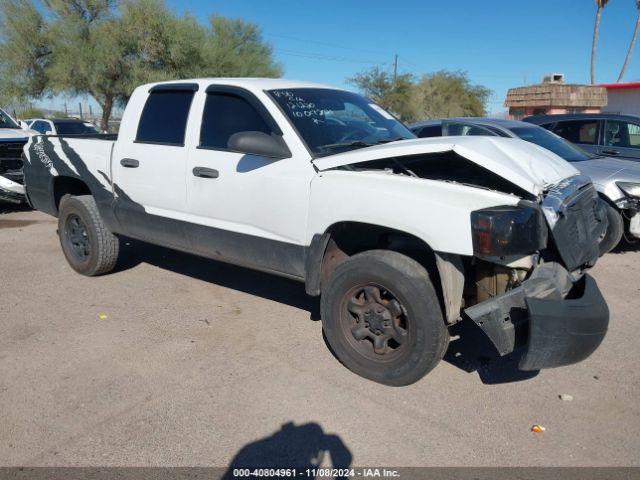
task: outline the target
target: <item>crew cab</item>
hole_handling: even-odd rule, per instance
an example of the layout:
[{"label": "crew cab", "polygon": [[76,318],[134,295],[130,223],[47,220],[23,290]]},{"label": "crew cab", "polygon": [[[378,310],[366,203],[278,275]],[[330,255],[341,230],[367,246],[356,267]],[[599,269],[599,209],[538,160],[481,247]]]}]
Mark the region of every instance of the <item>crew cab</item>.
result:
[{"label": "crew cab", "polygon": [[570,364],[585,359],[598,347],[608,327],[608,308],[593,278],[586,273],[599,256],[598,240],[606,228],[606,215],[591,182],[554,153],[518,139],[490,137],[458,137],[419,139],[383,108],[357,94],[317,84],[273,79],[215,79],[155,83],[136,88],[127,104],[118,137],[35,136],[25,148],[27,196],[33,207],[57,217],[62,252],[73,269],[87,276],[105,274],[116,266],[121,235],[303,281],[308,295],[320,295],[323,330],[332,349],[345,366],[360,375],[387,385],[413,384],[438,364],[448,347],[450,326],[463,320],[476,322],[503,356],[518,349],[520,369],[533,370]]}]

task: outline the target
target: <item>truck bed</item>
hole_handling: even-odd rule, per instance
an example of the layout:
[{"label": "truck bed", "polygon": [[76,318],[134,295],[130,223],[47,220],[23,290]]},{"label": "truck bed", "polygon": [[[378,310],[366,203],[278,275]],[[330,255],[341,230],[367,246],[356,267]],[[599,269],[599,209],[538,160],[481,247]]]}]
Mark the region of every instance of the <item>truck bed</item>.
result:
[{"label": "truck bed", "polygon": [[34,208],[53,215],[57,215],[57,200],[54,194],[54,185],[56,181],[72,181],[72,179],[82,180],[89,188],[95,197],[104,199],[113,195],[111,183],[111,170],[110,163],[112,151],[117,135],[78,135],[70,136],[38,135],[31,138],[25,148],[24,174],[28,200]]}]

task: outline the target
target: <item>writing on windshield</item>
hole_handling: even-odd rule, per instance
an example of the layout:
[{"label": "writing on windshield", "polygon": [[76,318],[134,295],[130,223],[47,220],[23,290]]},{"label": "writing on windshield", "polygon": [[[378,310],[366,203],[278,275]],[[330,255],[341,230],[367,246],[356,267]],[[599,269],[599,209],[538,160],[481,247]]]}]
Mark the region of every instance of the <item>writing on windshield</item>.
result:
[{"label": "writing on windshield", "polygon": [[416,137],[404,125],[383,109],[360,95],[346,91],[318,88],[275,89],[269,92],[296,129],[308,147],[315,156],[324,156],[382,143]]}]

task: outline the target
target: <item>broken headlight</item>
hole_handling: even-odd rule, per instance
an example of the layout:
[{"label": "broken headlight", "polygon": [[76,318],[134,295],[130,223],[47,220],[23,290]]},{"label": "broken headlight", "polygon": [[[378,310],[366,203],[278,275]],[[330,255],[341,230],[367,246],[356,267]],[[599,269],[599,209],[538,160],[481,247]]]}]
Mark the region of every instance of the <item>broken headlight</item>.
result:
[{"label": "broken headlight", "polygon": [[617,186],[628,196],[633,197],[640,198],[640,183],[624,182],[616,182]]},{"label": "broken headlight", "polygon": [[474,254],[479,258],[503,257],[515,255],[526,255],[534,253],[546,247],[548,232],[542,213],[539,209],[529,206],[500,206],[475,211],[471,213],[472,235]]}]

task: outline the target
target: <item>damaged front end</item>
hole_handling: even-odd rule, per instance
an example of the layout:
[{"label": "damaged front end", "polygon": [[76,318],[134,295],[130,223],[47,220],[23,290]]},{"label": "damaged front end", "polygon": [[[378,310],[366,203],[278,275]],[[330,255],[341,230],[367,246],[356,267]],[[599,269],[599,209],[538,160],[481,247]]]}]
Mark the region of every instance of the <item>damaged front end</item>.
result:
[{"label": "damaged front end", "polygon": [[[522,206],[518,217],[503,218],[505,214],[498,209],[476,212],[472,215],[474,224],[474,250],[479,261],[477,268],[478,303],[464,310],[465,315],[483,330],[502,356],[520,348],[525,348],[518,367],[523,370],[536,370],[575,363],[588,357],[600,344],[606,333],[609,316],[608,308],[594,280],[583,271],[594,265],[599,255],[598,242],[608,226],[604,207],[589,179],[581,176],[574,176],[547,190],[540,206],[528,204]],[[530,253],[531,269],[521,265],[519,269],[509,257],[517,251]],[[539,259],[534,251],[535,244],[539,246]],[[493,270],[493,274],[481,274],[483,270]]]},{"label": "damaged front end", "polygon": [[0,142],[0,201],[8,202],[18,204],[22,203],[25,199],[22,152],[27,140],[24,139],[12,141],[4,141]]}]

